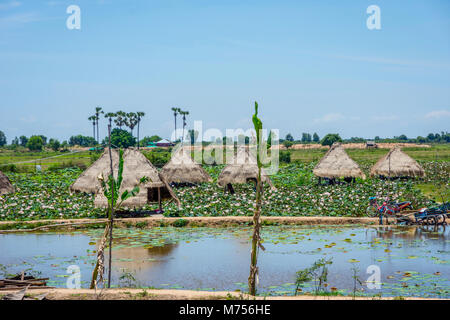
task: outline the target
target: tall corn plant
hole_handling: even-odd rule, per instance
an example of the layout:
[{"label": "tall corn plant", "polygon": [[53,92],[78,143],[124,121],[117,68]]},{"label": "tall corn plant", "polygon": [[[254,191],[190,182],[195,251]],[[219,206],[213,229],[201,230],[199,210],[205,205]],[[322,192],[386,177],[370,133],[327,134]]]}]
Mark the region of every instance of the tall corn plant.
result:
[{"label": "tall corn plant", "polygon": [[258,117],[258,104],[255,100],[255,113],[252,118],[252,119],[256,133],[257,157],[258,174],[257,177],[256,200],[256,204],[253,219],[253,227],[252,244],[251,257],[250,274],[248,279],[249,293],[254,296],[256,293],[256,285],[258,274],[257,260],[259,248],[265,250],[261,243],[260,231],[261,229],[260,214],[261,216],[261,206],[262,198],[261,200],[262,188],[261,174],[262,164],[260,157],[263,145],[261,138],[262,128],[262,121]]},{"label": "tall corn plant", "polygon": [[[148,178],[144,176],[140,180],[138,185],[131,190],[125,190],[120,195],[120,189],[123,179],[123,168],[124,164],[123,155],[123,150],[119,150],[119,163],[117,179],[114,178],[112,171],[107,180],[104,179],[103,174],[99,177],[99,179],[103,193],[106,198],[108,203],[108,207],[107,211],[108,215],[108,221],[106,224],[105,230],[97,253],[97,262],[93,272],[90,288],[92,289],[96,288],[98,282],[103,282],[104,262],[104,248],[109,234],[109,251],[108,282],[108,287],[110,287],[111,281],[112,242],[113,215],[121,206],[123,202],[132,197],[136,196],[140,190],[139,186],[147,182]],[[99,276],[99,281],[96,280]]]}]

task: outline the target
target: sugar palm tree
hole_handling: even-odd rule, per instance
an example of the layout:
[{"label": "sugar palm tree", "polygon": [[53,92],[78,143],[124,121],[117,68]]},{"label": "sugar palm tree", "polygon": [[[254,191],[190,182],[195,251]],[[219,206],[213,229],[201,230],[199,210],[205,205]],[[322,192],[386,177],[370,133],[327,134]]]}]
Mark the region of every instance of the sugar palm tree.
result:
[{"label": "sugar palm tree", "polygon": [[99,135],[99,122],[100,114],[103,114],[104,112],[101,107],[96,107],[95,112],[96,117],[97,133],[97,143],[100,140]]},{"label": "sugar palm tree", "polygon": [[137,121],[137,114],[133,112],[130,112],[126,114],[126,124],[130,129],[131,136],[133,136],[133,130],[135,126],[136,126],[138,122]]},{"label": "sugar palm tree", "polygon": [[114,118],[117,116],[116,113],[109,112],[104,115],[106,119],[107,118],[109,120],[109,124],[111,127],[113,119]]},{"label": "sugar palm tree", "polygon": [[138,112],[136,113],[137,117],[137,137],[138,145],[138,149],[140,148],[139,137],[140,122],[143,116],[144,118],[145,114],[144,112]]},{"label": "sugar palm tree", "polygon": [[96,118],[95,114],[91,116],[87,119],[90,121],[92,121],[93,129],[93,136],[94,140],[96,140],[95,131],[96,122]]},{"label": "sugar palm tree", "polygon": [[176,119],[179,112],[180,114],[181,110],[182,109],[178,108],[173,107],[173,108],[170,109],[174,112],[175,128],[175,141],[177,140],[176,131]]},{"label": "sugar palm tree", "polygon": [[179,112],[183,117],[182,116],[183,122],[183,126],[182,143],[184,140],[184,132],[186,124],[186,115],[190,114],[189,113],[188,111],[184,111],[180,110]]},{"label": "sugar palm tree", "polygon": [[117,111],[116,114],[116,118],[114,120],[115,124],[121,129],[125,124],[126,117],[126,113],[122,111]]}]

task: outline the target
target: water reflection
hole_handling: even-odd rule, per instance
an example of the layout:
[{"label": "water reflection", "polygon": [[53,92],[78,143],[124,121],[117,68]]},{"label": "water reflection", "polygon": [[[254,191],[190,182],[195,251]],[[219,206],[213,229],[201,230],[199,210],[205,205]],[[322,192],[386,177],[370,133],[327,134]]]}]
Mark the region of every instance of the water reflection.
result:
[{"label": "water reflection", "polygon": [[[258,264],[260,269],[260,292],[292,293],[296,272],[309,267],[320,258],[332,258],[334,263],[330,266],[328,282],[339,289],[351,290],[353,283],[351,268],[356,265],[359,269],[359,277],[364,281],[368,276],[366,272],[367,267],[374,264],[380,267],[385,284],[381,291],[371,291],[372,294],[382,293],[386,295],[449,296],[445,291],[450,287],[450,269],[446,247],[449,237],[449,228],[429,226],[407,227],[335,227],[327,226],[315,227],[265,226],[262,234],[266,251],[261,251]],[[241,228],[225,229],[199,228],[154,228],[141,230],[117,230],[113,252],[113,284],[118,284],[121,275],[125,270],[132,273],[137,285],[163,288],[170,287],[192,289],[226,290],[245,289],[249,270],[251,229]],[[65,286],[66,267],[73,264],[79,265],[82,271],[83,286],[87,288],[95,259],[96,241],[101,235],[101,230],[81,233],[12,234],[0,235],[0,263],[14,270],[20,271],[24,269],[23,263],[55,281],[54,286]],[[423,277],[404,279],[400,276],[407,271],[416,272]],[[397,285],[403,290],[407,292],[396,291]],[[408,287],[403,287],[400,283],[407,283]]]},{"label": "water reflection", "polygon": [[391,227],[380,227],[376,228],[376,237],[384,239],[393,239],[416,240],[427,240],[425,239],[442,240],[445,244],[445,239],[449,238],[450,233],[450,229],[443,225],[432,225],[428,226],[413,226]]}]

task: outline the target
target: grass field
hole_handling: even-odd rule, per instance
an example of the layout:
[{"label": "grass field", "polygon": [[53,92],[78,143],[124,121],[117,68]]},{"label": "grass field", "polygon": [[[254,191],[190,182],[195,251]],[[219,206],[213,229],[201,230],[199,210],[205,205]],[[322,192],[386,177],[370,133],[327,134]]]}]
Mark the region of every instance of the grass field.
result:
[{"label": "grass field", "polygon": [[20,172],[31,172],[35,171],[35,166],[40,165],[43,170],[51,168],[78,167],[85,168],[94,160],[98,157],[97,153],[88,151],[67,152],[65,153],[52,151],[34,152],[16,152],[8,150],[0,150],[0,170],[5,171],[15,171],[10,169],[11,167]]},{"label": "grass field", "polygon": [[[416,160],[431,161],[439,161],[450,162],[450,144],[436,144],[429,148],[403,148],[402,150],[407,154]],[[346,151],[351,158],[357,162],[362,162],[366,161],[374,163],[389,151],[386,149],[346,149]],[[291,150],[291,160],[304,162],[317,161],[323,157],[327,150],[315,149],[309,150]]]},{"label": "grass field", "polygon": [[[37,152],[16,152],[4,149],[0,149],[0,170],[9,172],[7,164],[14,164],[18,172],[34,172],[36,165],[41,165],[43,170],[51,168],[55,169],[60,168],[75,167],[85,168],[98,158],[101,153],[90,151],[78,151],[74,153],[69,152],[65,153],[51,151]],[[421,161],[427,161],[450,162],[450,144],[436,144],[429,148],[403,148],[402,150],[416,160]],[[385,149],[347,149],[346,151],[352,159],[359,163],[369,163],[373,164],[389,151]],[[291,154],[291,161],[307,163],[321,159],[327,150],[313,149],[310,150],[288,150]],[[144,151],[143,153],[153,161],[161,159],[150,156],[150,154],[157,155],[167,155],[162,160],[167,162],[169,158],[167,152],[160,152]],[[156,163],[159,167],[164,163]]]}]

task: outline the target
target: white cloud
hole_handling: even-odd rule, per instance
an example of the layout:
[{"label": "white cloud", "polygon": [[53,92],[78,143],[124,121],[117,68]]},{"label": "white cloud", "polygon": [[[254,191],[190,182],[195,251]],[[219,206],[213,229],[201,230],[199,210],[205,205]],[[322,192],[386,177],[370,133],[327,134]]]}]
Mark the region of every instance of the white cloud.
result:
[{"label": "white cloud", "polygon": [[347,118],[343,115],[339,113],[330,113],[326,114],[320,118],[317,118],[312,121],[315,123],[325,123],[334,122],[346,119]]},{"label": "white cloud", "polygon": [[31,12],[29,13],[25,13],[15,14],[7,16],[0,18],[0,24],[6,25],[10,25],[23,24],[38,21],[40,20],[39,16],[35,13]]},{"label": "white cloud", "polygon": [[59,1],[47,1],[45,4],[48,6],[55,6],[63,4],[65,2]]},{"label": "white cloud", "polygon": [[2,4],[0,4],[0,10],[4,10],[17,7],[21,5],[21,2],[15,1],[10,1],[10,2]]},{"label": "white cloud", "polygon": [[394,121],[399,119],[400,118],[396,115],[379,115],[375,116],[372,116],[371,119],[375,121]]},{"label": "white cloud", "polygon": [[425,61],[402,59],[397,59],[378,57],[353,56],[331,56],[335,58],[353,61],[372,63],[380,64],[401,66],[408,67],[414,67],[437,68],[450,68],[450,66],[447,62],[439,61]]},{"label": "white cloud", "polygon": [[437,111],[432,111],[426,114],[425,117],[425,118],[429,119],[436,118],[450,117],[450,111],[446,110],[435,110]]},{"label": "white cloud", "polygon": [[21,117],[19,120],[26,123],[33,123],[37,121],[37,118],[33,115],[28,115],[24,117]]}]

